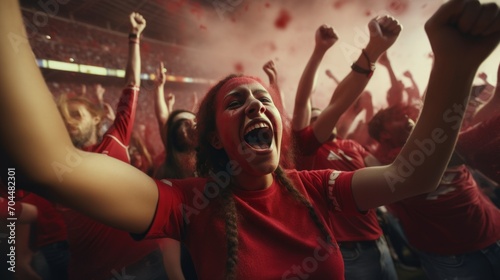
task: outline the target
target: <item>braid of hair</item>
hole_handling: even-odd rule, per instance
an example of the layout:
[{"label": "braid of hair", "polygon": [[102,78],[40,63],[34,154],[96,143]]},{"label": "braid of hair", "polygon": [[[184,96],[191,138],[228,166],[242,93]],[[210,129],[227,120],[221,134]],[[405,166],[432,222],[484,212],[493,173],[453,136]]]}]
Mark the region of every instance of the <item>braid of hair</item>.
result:
[{"label": "braid of hair", "polygon": [[227,188],[222,189],[220,194],[222,199],[223,204],[223,208],[225,219],[226,243],[227,249],[226,272],[226,280],[231,280],[236,279],[236,269],[238,261],[238,245],[239,243],[238,238],[237,215],[237,211],[234,199],[231,192],[230,187],[225,187]]},{"label": "braid of hair", "polygon": [[295,188],[293,184],[290,180],[286,175],[280,165],[275,172],[278,180],[296,200],[306,206],[308,210],[309,214],[316,225],[321,232],[325,237],[328,244],[332,244],[333,239],[326,227],[317,214],[315,210],[310,201]]}]

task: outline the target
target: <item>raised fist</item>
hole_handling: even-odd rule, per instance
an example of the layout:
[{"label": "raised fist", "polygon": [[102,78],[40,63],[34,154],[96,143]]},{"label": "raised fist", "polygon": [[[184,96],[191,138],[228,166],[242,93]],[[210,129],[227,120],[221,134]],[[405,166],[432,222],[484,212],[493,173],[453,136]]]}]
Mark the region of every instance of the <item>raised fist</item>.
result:
[{"label": "raised fist", "polygon": [[377,57],[383,53],[392,46],[398,37],[402,30],[402,25],[394,18],[388,15],[381,17],[377,17],[371,20],[368,25],[369,30],[370,34],[370,39],[367,47],[373,55],[375,57]]},{"label": "raised fist", "polygon": [[166,74],[167,70],[164,66],[163,62],[160,62],[160,63],[156,71],[156,74],[155,83],[157,87],[163,87],[166,81]]},{"label": "raised fist", "polygon": [[426,22],[425,27],[436,61],[443,61],[448,64],[454,65],[458,64],[472,67],[471,69],[476,69],[497,46],[500,39],[500,12],[497,4],[493,3],[481,4],[476,0],[451,0],[440,7],[430,19]]},{"label": "raised fist", "polygon": [[138,13],[134,12],[132,13],[131,13],[129,17],[130,17],[131,33],[133,33],[139,35],[140,35],[146,26],[146,21],[142,15]]},{"label": "raised fist", "polygon": [[333,28],[329,26],[325,25],[321,25],[317,30],[315,35],[316,49],[325,52],[338,41],[338,37]]}]

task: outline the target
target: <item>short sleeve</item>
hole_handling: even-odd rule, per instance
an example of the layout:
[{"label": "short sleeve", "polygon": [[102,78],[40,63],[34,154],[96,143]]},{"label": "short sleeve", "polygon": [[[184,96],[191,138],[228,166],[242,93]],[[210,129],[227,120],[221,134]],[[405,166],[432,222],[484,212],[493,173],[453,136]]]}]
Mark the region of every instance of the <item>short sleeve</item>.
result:
[{"label": "short sleeve", "polygon": [[361,214],[359,211],[355,202],[351,186],[352,178],[354,172],[348,172],[334,171],[332,170],[327,173],[328,177],[326,181],[327,199],[332,211],[336,212],[340,212],[346,214],[353,214],[357,215]]},{"label": "short sleeve", "polygon": [[330,211],[337,213],[349,215],[362,215],[363,213],[359,211],[355,202],[351,186],[352,179],[354,172],[340,171],[326,169],[328,170],[303,171],[302,174],[304,184],[310,184],[311,187],[316,189],[321,196],[323,200],[325,200]]},{"label": "short sleeve", "polygon": [[184,224],[182,212],[183,202],[183,194],[181,190],[178,186],[174,185],[176,180],[172,180],[172,181],[164,179],[165,180],[155,180],[158,190],[158,200],[155,214],[152,222],[148,230],[143,234],[138,235],[136,234],[130,234],[135,240],[161,238],[171,238],[180,241]]}]

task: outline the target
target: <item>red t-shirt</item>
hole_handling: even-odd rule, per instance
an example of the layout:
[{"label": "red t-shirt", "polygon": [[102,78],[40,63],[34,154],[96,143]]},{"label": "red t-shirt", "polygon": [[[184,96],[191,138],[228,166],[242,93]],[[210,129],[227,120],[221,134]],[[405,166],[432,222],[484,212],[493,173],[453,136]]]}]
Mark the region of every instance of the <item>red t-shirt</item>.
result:
[{"label": "red t-shirt", "polygon": [[53,203],[33,193],[30,193],[22,199],[22,202],[28,203],[36,206],[38,211],[38,215],[34,226],[35,232],[34,247],[37,248],[53,243],[67,240],[67,232],[64,220],[60,212],[56,208]]},{"label": "red t-shirt", "polygon": [[[334,138],[322,144],[316,138],[310,125],[303,130],[294,132],[295,141],[300,149],[297,154],[297,168],[309,170],[326,169],[332,169],[344,171],[354,171],[365,167],[364,158],[369,154],[361,145],[354,141]],[[348,217],[341,215],[333,214],[331,218],[336,234],[337,241],[356,241],[377,240],[382,234],[382,230],[379,225],[375,211],[371,209],[364,216]]]},{"label": "red t-shirt", "polygon": [[[132,239],[128,233],[115,229],[93,220],[71,209],[61,208],[60,210],[63,215],[67,225],[71,256],[69,268],[70,279],[82,279],[82,280],[111,278],[114,269],[119,275],[124,267],[134,263],[158,248],[156,241],[144,241],[138,242]],[[102,141],[97,145],[85,148],[84,150],[97,153],[102,153],[130,164],[128,147],[134,123],[137,100],[139,92],[138,88],[125,88],[117,108],[116,118],[113,124],[104,135]]]},{"label": "red t-shirt", "polygon": [[456,148],[459,153],[464,156],[468,165],[479,170],[491,179],[500,184],[500,162],[499,158],[500,154],[500,113],[490,119],[466,130],[460,133]]},{"label": "red t-shirt", "polygon": [[[238,254],[237,279],[293,279],[306,276],[310,279],[344,279],[343,260],[337,245],[327,245],[324,237],[311,218],[306,207],[296,201],[288,191],[276,181],[265,190],[251,191],[233,190],[238,216]],[[193,178],[181,180],[165,180],[157,181],[159,196],[156,213],[149,230],[145,235],[148,239],[167,237],[184,241],[191,254],[199,279],[224,279],[226,257],[226,235],[224,218],[220,198],[208,202],[203,193],[206,185],[207,197],[214,197],[218,193],[215,182],[210,182],[205,178]],[[352,194],[351,185],[352,172],[342,172],[329,170],[313,171],[302,171],[290,170],[286,172],[296,189],[312,202],[318,215],[329,231],[335,237],[329,219],[330,211],[342,212],[346,214],[359,214]]]},{"label": "red t-shirt", "polygon": [[463,165],[447,169],[442,178],[439,187],[433,192],[417,196],[387,206],[399,219],[402,226],[411,245],[417,249],[426,252],[444,255],[460,254],[479,250],[486,247],[500,239],[500,212],[480,190],[467,168]]}]

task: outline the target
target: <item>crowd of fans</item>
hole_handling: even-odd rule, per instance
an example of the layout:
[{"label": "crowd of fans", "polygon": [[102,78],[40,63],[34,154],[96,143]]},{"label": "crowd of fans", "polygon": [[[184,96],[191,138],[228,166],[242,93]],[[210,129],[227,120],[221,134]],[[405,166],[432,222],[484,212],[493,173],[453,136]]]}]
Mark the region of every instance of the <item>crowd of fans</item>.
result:
[{"label": "crowd of fans", "polygon": [[[39,26],[35,36],[30,36],[30,42],[37,58],[55,60],[104,67],[112,69],[123,69],[127,59],[126,34],[121,34],[117,32],[96,27],[78,22],[51,16],[49,24]],[[177,45],[164,43],[154,40],[145,39],[142,43],[142,57],[145,73],[154,73],[158,61],[163,61],[168,67],[169,74],[181,76],[194,77],[215,78],[207,66],[199,65],[195,67],[185,59],[197,51]],[[24,17],[29,19],[33,18],[33,12],[23,10]]]},{"label": "crowd of fans", "polygon": [[[315,46],[298,82],[294,110],[286,113],[279,84],[279,70],[271,60],[262,67],[270,82],[263,82],[247,76],[229,75],[203,94],[205,85],[187,88],[168,86],[164,64],[169,66],[169,74],[210,77],[204,70],[184,68],[182,52],[172,57],[167,45],[140,38],[147,20],[137,13],[130,14],[130,32],[127,36],[56,18],[31,39],[32,47],[38,57],[120,69],[127,65],[124,87],[111,82],[101,84],[50,79],[46,82],[59,111],[49,106],[50,94],[44,95],[41,78],[28,85],[2,78],[0,110],[5,111],[10,123],[2,122],[0,128],[8,127],[10,133],[2,144],[2,155],[20,165],[31,181],[24,187],[35,192],[18,192],[18,222],[27,224],[19,232],[16,274],[1,274],[3,279],[118,279],[124,275],[141,279],[398,279],[397,267],[422,271],[429,279],[464,279],[491,280],[500,278],[500,206],[499,202],[500,154],[500,63],[495,86],[489,83],[486,73],[476,73],[479,66],[500,42],[500,12],[497,5],[482,5],[477,1],[453,0],[442,5],[425,26],[436,57],[428,86],[422,93],[415,83],[405,88],[386,53],[403,31],[399,21],[386,15],[368,21],[370,38],[346,77],[339,82],[330,71],[326,74],[337,83],[325,108],[313,108],[311,102],[322,58],[340,40],[333,28],[322,24],[315,32]],[[382,91],[387,92],[387,108],[374,111],[370,92],[364,90],[374,72],[385,68],[391,81]],[[14,73],[38,73],[20,56],[12,57],[7,48],[0,47],[0,56]],[[8,27],[0,22],[2,32],[23,27],[17,13],[0,5],[0,19],[14,23]],[[153,82],[140,81],[141,65],[156,76]],[[1,191],[0,203],[4,220],[8,194]],[[470,88],[475,75],[484,83]],[[26,90],[27,86],[38,89],[37,95]],[[410,70],[401,74],[413,81]],[[352,120],[364,115],[354,128]]]}]

